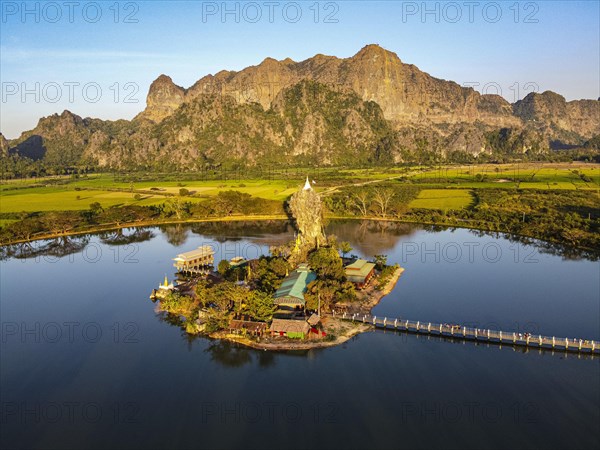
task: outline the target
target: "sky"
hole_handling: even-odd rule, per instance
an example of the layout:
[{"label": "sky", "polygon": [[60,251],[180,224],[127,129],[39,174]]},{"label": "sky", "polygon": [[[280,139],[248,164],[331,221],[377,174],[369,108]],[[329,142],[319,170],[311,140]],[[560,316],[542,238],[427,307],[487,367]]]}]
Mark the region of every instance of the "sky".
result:
[{"label": "sky", "polygon": [[1,0],[0,39],[0,80],[1,84],[0,131],[9,139],[35,127],[40,117],[68,110],[83,117],[96,117],[104,119],[130,119],[143,110],[149,85],[161,74],[170,75],[175,83],[186,88],[205,75],[223,70],[239,70],[259,63],[267,57],[300,61],[319,53],[349,58],[367,44],[375,43],[397,54],[403,62],[413,64],[435,77],[452,80],[485,93],[499,93],[512,103],[533,91],[555,90],[569,100],[600,97],[600,1],[496,1],[417,2],[393,1],[296,1],[217,2],[193,1],[69,1],[29,2]]}]

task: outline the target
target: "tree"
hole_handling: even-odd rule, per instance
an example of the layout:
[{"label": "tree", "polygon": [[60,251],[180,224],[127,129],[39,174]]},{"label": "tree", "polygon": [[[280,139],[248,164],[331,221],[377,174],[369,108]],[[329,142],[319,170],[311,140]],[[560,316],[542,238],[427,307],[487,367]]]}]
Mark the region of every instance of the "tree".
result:
[{"label": "tree", "polygon": [[353,249],[348,241],[344,241],[339,244],[339,249],[342,253],[343,257],[345,257],[347,253],[351,252]]},{"label": "tree", "polygon": [[[277,246],[270,246],[269,250],[272,256],[277,257],[288,258],[291,253],[290,244],[287,245],[285,244]],[[293,249],[293,243],[292,245],[291,243],[292,247]]]},{"label": "tree", "polygon": [[90,211],[95,215],[100,213],[104,210],[99,202],[94,202],[90,204]]},{"label": "tree", "polygon": [[184,188],[180,188],[179,191],[179,195],[182,196],[186,196],[190,194],[190,191],[188,189]]},{"label": "tree", "polygon": [[376,189],[374,193],[373,200],[377,206],[382,217],[384,218],[387,216],[388,212],[389,205],[391,201],[394,196],[393,190],[389,189]]},{"label": "tree", "polygon": [[274,305],[272,296],[264,292],[254,290],[249,293],[247,301],[246,310],[249,315],[255,320],[260,321],[267,321],[271,320],[273,315],[276,310],[276,306]]},{"label": "tree", "polygon": [[175,197],[167,200],[163,205],[163,212],[167,217],[175,215],[178,220],[182,219],[189,211],[189,204],[182,201],[179,197]]},{"label": "tree", "polygon": [[210,302],[210,290],[208,286],[208,282],[204,279],[199,279],[195,287],[195,291],[196,297],[200,305],[204,307],[208,306]]},{"label": "tree", "polygon": [[370,202],[370,193],[366,190],[362,189],[352,195],[352,200],[355,206],[359,212],[362,216],[367,216]]},{"label": "tree", "polygon": [[387,262],[387,255],[374,255],[374,261],[376,265],[377,270],[381,270],[386,266]]},{"label": "tree", "polygon": [[309,265],[316,273],[319,278],[327,278],[345,281],[345,274],[342,261],[337,249],[329,247],[322,247],[310,253],[308,260]]},{"label": "tree", "polygon": [[177,292],[169,292],[164,298],[160,300],[160,309],[169,313],[185,317],[186,321],[194,321],[198,318],[199,303],[191,297],[183,295]]},{"label": "tree", "polygon": [[318,279],[308,284],[305,296],[307,309],[317,310],[320,300],[320,306],[322,311],[326,311],[331,310],[332,305],[339,301],[352,301],[356,299],[356,292],[353,283],[346,281],[342,281],[338,279]]},{"label": "tree", "polygon": [[232,267],[231,266],[230,262],[224,259],[219,262],[218,267],[218,271],[221,276],[225,277],[230,269]]}]

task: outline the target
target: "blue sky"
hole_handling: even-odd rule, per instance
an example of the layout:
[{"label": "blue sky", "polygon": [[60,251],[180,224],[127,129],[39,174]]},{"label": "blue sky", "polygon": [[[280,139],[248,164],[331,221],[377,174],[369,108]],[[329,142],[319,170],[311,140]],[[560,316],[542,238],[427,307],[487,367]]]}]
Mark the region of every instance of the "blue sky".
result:
[{"label": "blue sky", "polygon": [[[0,76],[2,84],[0,130],[11,139],[34,127],[40,117],[68,109],[76,114],[106,119],[131,118],[143,109],[148,86],[161,72],[171,76],[176,84],[188,87],[203,76],[223,69],[236,70],[259,63],[266,57],[300,61],[319,53],[349,58],[368,43],[376,43],[398,54],[402,61],[415,65],[434,76],[466,84],[478,83],[476,89],[493,93],[499,87],[503,96],[512,102],[523,97],[532,89],[556,91],[569,99],[600,97],[600,10],[598,1],[578,2],[498,2],[476,1],[471,7],[465,2],[340,1],[336,2],[208,2],[194,1],[78,2],[74,7],[63,1],[22,3],[1,0],[2,16],[0,24]],[[223,16],[223,6],[232,12]]]}]

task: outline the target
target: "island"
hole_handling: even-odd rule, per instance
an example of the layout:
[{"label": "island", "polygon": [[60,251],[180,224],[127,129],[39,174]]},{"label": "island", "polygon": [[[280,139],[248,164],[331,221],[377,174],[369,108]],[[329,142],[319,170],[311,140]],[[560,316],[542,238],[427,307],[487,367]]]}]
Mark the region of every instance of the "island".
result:
[{"label": "island", "polygon": [[217,339],[223,339],[265,350],[300,350],[338,345],[360,333],[373,328],[367,323],[340,320],[335,313],[368,315],[373,307],[392,290],[404,269],[396,265],[388,265],[386,255],[374,255],[370,261],[354,255],[346,256],[353,250],[348,242],[338,242],[336,236],[325,234],[323,223],[323,209],[320,197],[307,177],[305,184],[294,193],[287,203],[290,218],[296,230],[295,239],[287,244],[270,247],[270,254],[248,260],[241,256],[219,262],[214,271],[214,250],[206,245],[178,255],[173,259],[179,282],[170,284],[167,277],[150,296],[156,304],[156,311],[191,335],[204,335]]}]

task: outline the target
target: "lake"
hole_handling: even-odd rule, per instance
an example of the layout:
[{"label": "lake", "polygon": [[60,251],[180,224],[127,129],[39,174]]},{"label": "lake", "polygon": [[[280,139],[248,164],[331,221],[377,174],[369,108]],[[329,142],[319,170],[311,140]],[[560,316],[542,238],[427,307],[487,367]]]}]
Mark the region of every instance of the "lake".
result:
[{"label": "lake", "polygon": [[[319,350],[274,353],[249,349],[225,342],[186,336],[180,328],[159,318],[148,295],[166,275],[173,277],[172,256],[207,243],[217,247],[216,260],[242,255],[251,259],[293,238],[293,228],[283,222],[158,227],[60,239],[3,249],[0,275],[2,351],[0,355],[1,417],[0,445],[4,448],[367,448],[597,448],[600,444],[600,357],[456,341],[380,330],[359,335],[341,346]],[[339,221],[328,224],[327,231],[352,244],[352,254],[369,257],[380,253],[406,269],[392,293],[373,309],[376,316],[448,323],[575,338],[600,339],[600,264],[586,256],[538,242],[527,242],[465,230],[441,230],[401,224]]]}]

